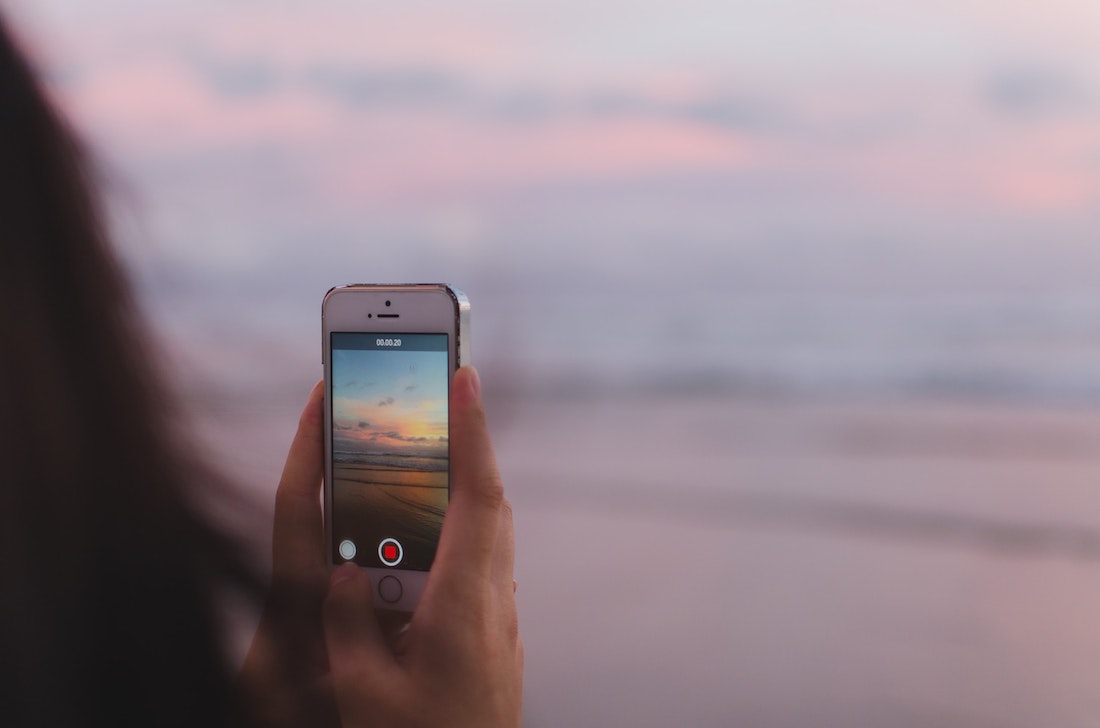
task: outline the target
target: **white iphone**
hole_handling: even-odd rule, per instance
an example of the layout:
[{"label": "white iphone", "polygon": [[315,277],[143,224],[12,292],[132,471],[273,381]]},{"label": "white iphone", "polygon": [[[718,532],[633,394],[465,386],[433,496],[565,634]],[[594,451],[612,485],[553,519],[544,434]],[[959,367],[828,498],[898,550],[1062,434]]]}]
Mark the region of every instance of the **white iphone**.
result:
[{"label": "white iphone", "polygon": [[323,350],[325,385],[325,445],[324,504],[326,550],[331,567],[350,561],[368,569],[376,607],[410,612],[415,608],[433,562],[450,493],[449,394],[454,370],[469,362],[469,303],[463,292],[444,284],[361,285],[334,288],[325,295],[322,308]]}]

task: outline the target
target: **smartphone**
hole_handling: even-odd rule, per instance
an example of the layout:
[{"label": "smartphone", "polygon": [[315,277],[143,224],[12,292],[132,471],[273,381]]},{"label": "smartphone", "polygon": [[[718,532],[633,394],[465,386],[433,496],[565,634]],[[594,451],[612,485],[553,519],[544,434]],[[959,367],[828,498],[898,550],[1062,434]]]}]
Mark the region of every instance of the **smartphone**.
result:
[{"label": "smartphone", "polygon": [[464,293],[446,284],[379,285],[359,284],[333,288],[325,295],[322,307],[323,355],[326,396],[324,500],[326,552],[331,567],[350,561],[366,568],[371,577],[374,605],[382,609],[413,612],[433,562],[450,493],[450,438],[449,393],[454,370],[469,362],[469,303]]}]

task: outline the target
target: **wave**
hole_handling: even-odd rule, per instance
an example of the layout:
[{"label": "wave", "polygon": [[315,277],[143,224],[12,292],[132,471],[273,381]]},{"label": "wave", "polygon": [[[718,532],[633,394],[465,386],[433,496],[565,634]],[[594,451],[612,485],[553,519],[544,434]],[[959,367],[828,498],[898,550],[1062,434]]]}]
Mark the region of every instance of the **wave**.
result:
[{"label": "wave", "polygon": [[446,472],[449,468],[449,459],[446,457],[396,454],[392,453],[366,454],[361,452],[335,451],[333,458],[335,463],[364,465],[401,470],[436,472]]}]

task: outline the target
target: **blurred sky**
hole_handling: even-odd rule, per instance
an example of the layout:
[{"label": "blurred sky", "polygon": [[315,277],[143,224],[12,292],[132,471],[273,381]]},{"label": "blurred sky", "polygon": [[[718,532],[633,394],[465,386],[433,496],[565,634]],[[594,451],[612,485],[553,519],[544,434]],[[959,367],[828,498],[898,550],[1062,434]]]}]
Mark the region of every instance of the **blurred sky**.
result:
[{"label": "blurred sky", "polygon": [[1100,245],[1100,43],[1100,5],[1085,0],[868,2],[861,0],[510,2],[222,1],[18,0],[5,4],[59,97],[100,154],[127,258],[166,337],[228,378],[248,382],[259,351],[278,369],[315,371],[320,297],[330,285],[359,281],[447,280],[467,289],[474,303],[477,358],[517,374],[521,384],[587,378],[597,383],[685,381],[753,389],[981,392],[1100,399]]},{"label": "blurred sky", "polygon": [[[1093,725],[1096,716],[1095,545],[1097,412],[985,406],[989,400],[1100,404],[1100,4],[1093,0],[635,0],[429,3],[418,0],[8,0],[4,5],[64,107],[95,146],[119,239],[144,301],[184,383],[208,415],[227,400],[230,417],[207,417],[207,437],[255,492],[269,496],[304,392],[321,374],[320,302],[328,287],[348,282],[451,281],[473,302],[473,351],[489,397],[499,457],[517,513],[519,591],[527,650],[526,725]],[[491,395],[615,392],[702,392],[706,398],[580,396],[558,402]],[[795,397],[900,399],[904,402],[775,402],[710,396],[725,392]],[[598,534],[599,544],[579,559],[562,534]],[[981,398],[978,407],[932,399]]]}]

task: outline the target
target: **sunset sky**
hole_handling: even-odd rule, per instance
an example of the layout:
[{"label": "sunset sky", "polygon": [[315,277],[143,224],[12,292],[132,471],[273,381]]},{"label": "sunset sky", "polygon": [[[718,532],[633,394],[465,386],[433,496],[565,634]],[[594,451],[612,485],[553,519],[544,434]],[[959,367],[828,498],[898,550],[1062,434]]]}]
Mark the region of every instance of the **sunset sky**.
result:
[{"label": "sunset sky", "polygon": [[223,154],[224,172],[256,162],[248,154],[272,154],[270,162],[307,175],[293,182],[333,212],[351,213],[363,204],[411,204],[499,194],[516,186],[643,176],[755,175],[822,188],[825,177],[889,201],[916,200],[947,213],[960,195],[986,212],[1070,211],[1097,202],[1097,85],[1100,56],[1091,31],[1100,25],[1100,6],[1080,0],[1022,3],[965,0],[949,3],[786,0],[767,4],[744,1],[557,3],[304,2],[255,3],[38,0],[8,3],[82,125],[123,158],[161,167],[198,154]]},{"label": "sunset sky", "polygon": [[445,455],[448,435],[447,414],[447,352],[419,351],[381,351],[336,349],[333,353],[333,418],[336,451],[369,451],[375,453],[405,453]]},{"label": "sunset sky", "polygon": [[[542,3],[327,0],[144,2],[137,0],[18,0],[5,5],[75,123],[93,142],[103,166],[121,243],[163,334],[185,352],[206,352],[246,386],[255,350],[276,351],[283,367],[314,373],[318,300],[331,285],[356,281],[450,281],[468,290],[474,303],[479,356],[535,380],[600,371],[619,377],[649,363],[659,372],[689,361],[698,369],[812,366],[852,371],[900,329],[915,332],[906,359],[947,366],[958,351],[935,353],[950,332],[920,337],[912,305],[979,306],[970,327],[986,331],[1022,301],[1058,331],[1091,331],[1098,306],[1100,200],[1100,4],[1086,0],[1044,2],[809,0],[620,0]],[[849,347],[842,352],[806,348],[803,333],[822,329]],[[1034,344],[993,341],[992,367]],[[1065,310],[1089,318],[1067,329],[1060,321]],[[651,336],[675,345],[654,360]],[[249,351],[233,355],[224,342],[243,340]],[[1075,338],[1055,350],[1091,346]],[[780,338],[783,351],[761,350]]]}]

